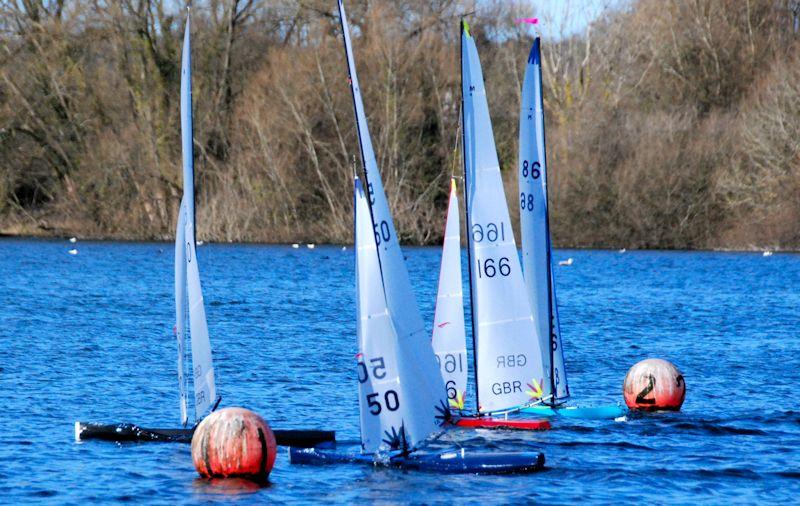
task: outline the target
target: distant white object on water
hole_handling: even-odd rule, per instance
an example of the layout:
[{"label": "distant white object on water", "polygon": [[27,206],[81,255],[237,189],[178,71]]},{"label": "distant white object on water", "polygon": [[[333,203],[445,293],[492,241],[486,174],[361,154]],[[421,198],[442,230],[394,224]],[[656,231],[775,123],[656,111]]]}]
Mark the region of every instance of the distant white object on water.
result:
[{"label": "distant white object on water", "polygon": [[69,240],[70,243],[75,243],[77,242],[77,238],[75,237],[71,237]]},{"label": "distant white object on water", "polygon": [[341,249],[343,251],[345,251],[347,249],[344,245]]},{"label": "distant white object on water", "polygon": [[624,248],[620,249],[618,252],[621,254],[626,253],[627,250]]},{"label": "distant white object on water", "polygon": [[299,244],[298,243],[294,243],[293,245],[292,243],[292,247],[295,249],[298,249],[299,248]]},{"label": "distant white object on water", "polygon": [[762,256],[767,257],[772,256],[773,254],[773,252],[769,250],[765,250],[764,252],[763,250]]},{"label": "distant white object on water", "polygon": [[559,261],[558,265],[561,266],[568,266],[572,265],[573,261],[573,257],[572,259],[571,257],[566,260]]},{"label": "distant white object on water", "polygon": [[313,249],[315,248],[315,244],[312,243],[308,243],[307,246],[308,249]]},{"label": "distant white object on water", "polygon": [[628,420],[626,416],[621,416],[614,419],[615,422],[627,422],[627,420]]},{"label": "distant white object on water", "polygon": [[68,253],[72,255],[76,255],[78,254],[78,250],[73,248],[73,249],[68,250]]},{"label": "distant white object on water", "polygon": [[202,246],[204,243],[204,241],[200,240],[202,241],[197,241],[197,246]]}]

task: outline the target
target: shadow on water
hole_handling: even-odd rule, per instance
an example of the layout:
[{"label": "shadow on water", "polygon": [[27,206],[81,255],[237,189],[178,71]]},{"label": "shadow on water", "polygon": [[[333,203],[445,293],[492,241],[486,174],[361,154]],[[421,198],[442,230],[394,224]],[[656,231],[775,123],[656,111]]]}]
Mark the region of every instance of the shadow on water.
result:
[{"label": "shadow on water", "polygon": [[245,478],[229,477],[227,478],[196,478],[192,483],[193,490],[196,494],[203,495],[221,495],[228,496],[249,495],[264,489],[268,489],[272,484],[268,481],[256,481]]}]

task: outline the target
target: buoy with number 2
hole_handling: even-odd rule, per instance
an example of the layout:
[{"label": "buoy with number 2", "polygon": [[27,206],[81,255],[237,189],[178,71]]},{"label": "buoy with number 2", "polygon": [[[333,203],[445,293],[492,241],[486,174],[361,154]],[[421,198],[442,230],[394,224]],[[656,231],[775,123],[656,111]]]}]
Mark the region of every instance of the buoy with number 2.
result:
[{"label": "buoy with number 2", "polygon": [[202,421],[194,432],[192,440],[192,457],[194,465],[199,474],[205,477],[244,477],[259,481],[265,481],[273,467],[276,456],[276,441],[273,433],[269,426],[258,414],[243,408],[230,407],[213,412]]},{"label": "buoy with number 2", "polygon": [[627,405],[631,410],[650,411],[666,410],[675,411],[680,410],[685,398],[686,387],[684,377],[675,365],[668,361],[660,359],[648,359],[639,362],[630,369],[625,377],[623,389],[624,398]]}]

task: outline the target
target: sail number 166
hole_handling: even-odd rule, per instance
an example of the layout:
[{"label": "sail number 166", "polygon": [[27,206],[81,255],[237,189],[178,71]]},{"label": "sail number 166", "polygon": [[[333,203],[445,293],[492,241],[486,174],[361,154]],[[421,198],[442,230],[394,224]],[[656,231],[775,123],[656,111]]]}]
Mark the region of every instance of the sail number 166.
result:
[{"label": "sail number 166", "polygon": [[489,242],[495,242],[499,239],[504,242],[505,240],[504,222],[500,222],[500,226],[491,222],[484,225],[478,224],[477,223],[472,226],[473,241],[477,243],[485,240]]},{"label": "sail number 166", "polygon": [[477,259],[477,272],[479,278],[487,277],[488,278],[493,278],[499,274],[502,276],[508,276],[512,272],[508,257],[502,257],[498,260],[491,258],[481,259]]}]

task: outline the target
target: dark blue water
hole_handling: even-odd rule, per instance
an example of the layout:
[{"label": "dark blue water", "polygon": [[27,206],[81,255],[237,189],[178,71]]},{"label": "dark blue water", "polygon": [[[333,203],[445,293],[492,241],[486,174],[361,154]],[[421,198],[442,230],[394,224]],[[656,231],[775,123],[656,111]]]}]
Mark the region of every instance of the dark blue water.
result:
[{"label": "dark blue water", "polygon": [[[173,252],[170,244],[78,243],[79,255],[68,255],[69,243],[56,241],[1,240],[0,247],[0,391],[3,395],[0,435],[0,502],[28,502],[39,498],[61,503],[137,500],[178,503],[214,500],[383,502],[524,501],[560,502],[625,500],[687,503],[701,500],[709,502],[796,501],[800,486],[800,411],[796,392],[800,381],[800,256],[721,253],[558,251],[555,260],[574,257],[574,265],[556,269],[568,370],[576,403],[621,402],[621,384],[628,368],[642,358],[659,357],[674,361],[684,373],[689,391],[681,413],[649,415],[622,422],[569,422],[543,433],[453,432],[447,438],[468,448],[539,449],[546,454],[547,471],[525,476],[440,475],[352,466],[319,468],[291,466],[283,449],[266,488],[253,489],[240,482],[209,483],[196,477],[187,444],[122,444],[73,441],[73,421],[127,421],[149,426],[175,427],[178,419],[173,329]],[[240,405],[261,413],[275,428],[335,428],[340,439],[357,440],[358,424],[353,356],[355,351],[353,248],[321,247],[311,250],[279,246],[205,245],[199,255],[219,388],[225,406]],[[440,250],[433,248],[406,248],[411,274],[425,318],[432,319]]]}]

